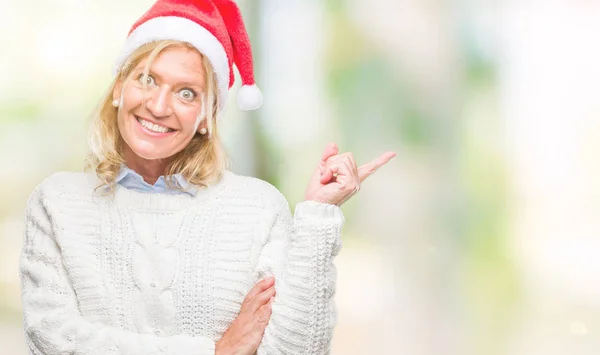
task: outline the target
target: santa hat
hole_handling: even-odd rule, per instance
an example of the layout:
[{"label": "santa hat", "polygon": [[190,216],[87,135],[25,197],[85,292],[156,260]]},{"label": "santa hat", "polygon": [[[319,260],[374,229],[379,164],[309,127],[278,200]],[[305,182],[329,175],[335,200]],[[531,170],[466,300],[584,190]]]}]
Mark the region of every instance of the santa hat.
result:
[{"label": "santa hat", "polygon": [[234,80],[233,64],[235,64],[241,76],[242,86],[238,93],[238,106],[243,110],[252,110],[261,107],[263,97],[254,80],[253,63],[251,46],[239,8],[233,0],[159,0],[132,26],[123,48],[117,59],[115,69],[115,75],[134,51],[141,46],[150,42],[162,40],[177,40],[189,43],[210,60],[215,71],[220,101],[219,111],[224,109],[227,101],[228,89],[232,87]]}]

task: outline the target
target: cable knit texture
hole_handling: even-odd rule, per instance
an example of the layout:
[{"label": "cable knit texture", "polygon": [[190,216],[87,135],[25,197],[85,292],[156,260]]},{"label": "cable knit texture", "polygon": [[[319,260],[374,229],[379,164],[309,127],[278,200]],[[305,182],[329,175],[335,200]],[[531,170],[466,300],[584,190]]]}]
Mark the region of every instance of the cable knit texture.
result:
[{"label": "cable knit texture", "polygon": [[286,199],[278,190],[264,181],[227,172],[217,185],[200,189],[196,195],[147,194],[118,186],[114,195],[104,196],[94,190],[99,183],[92,173],[60,173],[50,176],[34,190],[28,202],[25,235],[20,264],[25,335],[31,355],[87,354],[136,355],[193,355],[215,354],[215,344],[237,316],[244,298],[257,281],[269,275],[275,275],[277,293],[273,305],[273,313],[257,354],[328,354],[336,320],[333,299],[336,278],[333,259],[341,247],[340,237],[344,219],[341,209],[337,206],[308,201],[298,203],[293,217]]}]

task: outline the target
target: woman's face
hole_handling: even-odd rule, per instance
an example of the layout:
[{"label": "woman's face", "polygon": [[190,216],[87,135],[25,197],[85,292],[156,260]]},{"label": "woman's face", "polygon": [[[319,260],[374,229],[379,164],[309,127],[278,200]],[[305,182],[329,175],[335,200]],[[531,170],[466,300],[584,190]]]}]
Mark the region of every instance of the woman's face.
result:
[{"label": "woman's face", "polygon": [[[117,84],[113,92],[113,99],[120,100],[118,115],[118,127],[121,135],[128,146],[137,156],[146,159],[162,159],[170,157],[184,149],[200,128],[200,120],[204,116],[202,112],[204,88],[204,75],[201,55],[195,50],[178,46],[165,48],[155,59],[151,66],[147,78],[143,74],[147,60],[142,60],[127,78]],[[143,85],[144,80],[147,85],[145,90]]]}]

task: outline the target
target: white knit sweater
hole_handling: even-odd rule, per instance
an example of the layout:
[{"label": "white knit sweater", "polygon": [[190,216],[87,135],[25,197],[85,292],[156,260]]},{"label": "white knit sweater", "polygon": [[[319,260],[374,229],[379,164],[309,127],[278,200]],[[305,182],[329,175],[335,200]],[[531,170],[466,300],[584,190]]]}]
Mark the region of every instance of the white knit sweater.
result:
[{"label": "white knit sweater", "polygon": [[246,294],[259,280],[269,275],[275,275],[277,295],[274,300],[272,316],[257,354],[328,354],[336,316],[333,301],[336,275],[332,260],[341,247],[340,233],[345,219],[338,206],[306,201],[297,204],[293,218],[287,201],[277,189],[264,181],[227,172],[216,186],[202,189],[195,195],[146,194],[118,186],[113,196],[102,196],[93,189],[100,183],[92,173],[60,173],[50,176],[34,190],[27,206],[25,237],[20,264],[25,336],[32,355],[86,354],[137,355],[192,355],[214,354],[215,344],[236,317]]}]

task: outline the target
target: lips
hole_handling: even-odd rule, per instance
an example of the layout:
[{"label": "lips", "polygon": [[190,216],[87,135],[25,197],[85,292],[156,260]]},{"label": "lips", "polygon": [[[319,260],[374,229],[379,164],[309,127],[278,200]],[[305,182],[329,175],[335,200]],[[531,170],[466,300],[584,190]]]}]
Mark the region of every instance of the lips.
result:
[{"label": "lips", "polygon": [[177,131],[171,128],[156,124],[139,117],[135,115],[134,116],[138,124],[139,129],[147,136],[157,138],[161,138],[165,137],[170,136],[177,133]]},{"label": "lips", "polygon": [[157,124],[149,120],[134,115],[134,116],[140,125],[146,129],[154,133],[169,133],[175,131],[172,128]]}]

